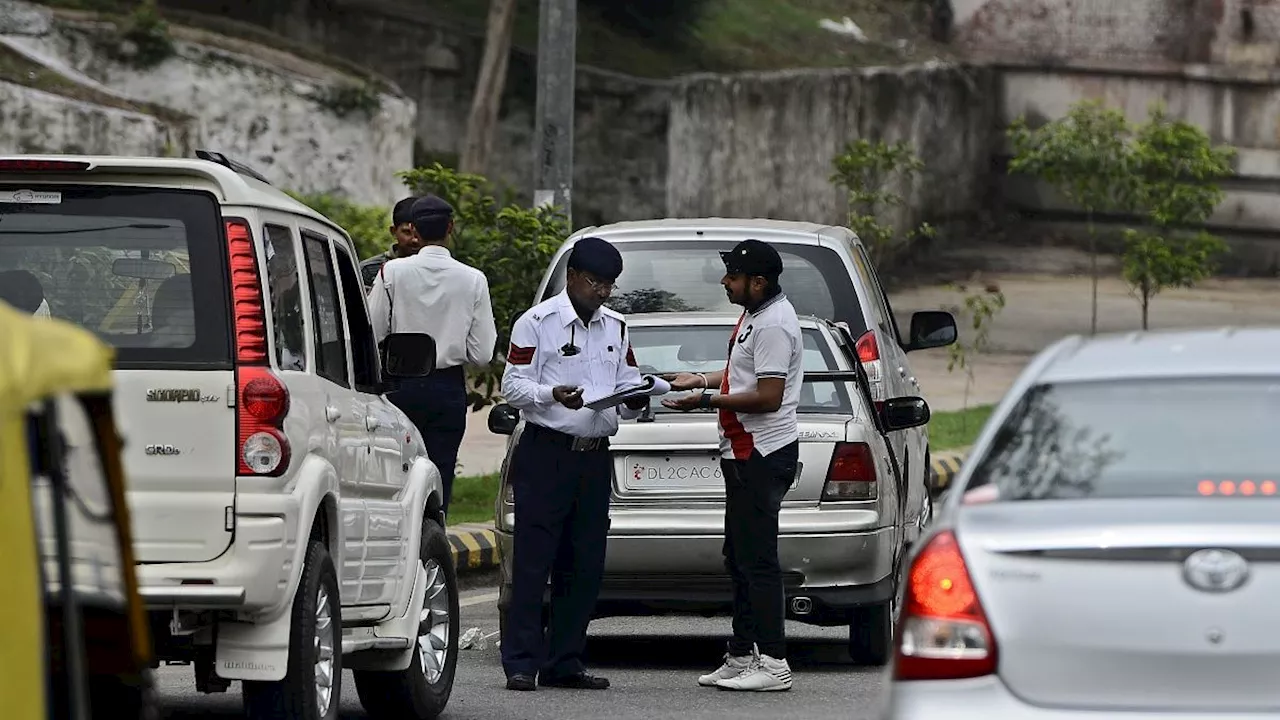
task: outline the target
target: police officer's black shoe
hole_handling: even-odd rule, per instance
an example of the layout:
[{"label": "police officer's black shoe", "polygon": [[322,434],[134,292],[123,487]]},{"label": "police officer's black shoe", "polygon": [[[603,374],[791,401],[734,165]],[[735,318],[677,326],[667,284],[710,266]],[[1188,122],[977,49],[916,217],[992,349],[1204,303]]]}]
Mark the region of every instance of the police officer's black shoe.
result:
[{"label": "police officer's black shoe", "polygon": [[509,690],[520,691],[536,691],[536,684],[534,675],[526,673],[518,673],[507,678],[506,688]]},{"label": "police officer's black shoe", "polygon": [[556,677],[539,676],[539,684],[543,686],[573,689],[602,690],[611,686],[608,679],[591,675],[585,672],[576,674]]}]

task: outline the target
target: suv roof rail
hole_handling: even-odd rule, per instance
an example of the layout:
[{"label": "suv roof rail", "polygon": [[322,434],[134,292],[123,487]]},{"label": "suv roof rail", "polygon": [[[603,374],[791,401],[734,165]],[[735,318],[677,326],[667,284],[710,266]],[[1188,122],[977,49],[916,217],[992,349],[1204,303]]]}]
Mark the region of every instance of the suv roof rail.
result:
[{"label": "suv roof rail", "polygon": [[239,174],[246,175],[266,184],[271,185],[270,181],[265,177],[253,169],[248,166],[230,159],[222,153],[208,150],[196,149],[195,154],[198,159],[214,162],[224,166]]}]

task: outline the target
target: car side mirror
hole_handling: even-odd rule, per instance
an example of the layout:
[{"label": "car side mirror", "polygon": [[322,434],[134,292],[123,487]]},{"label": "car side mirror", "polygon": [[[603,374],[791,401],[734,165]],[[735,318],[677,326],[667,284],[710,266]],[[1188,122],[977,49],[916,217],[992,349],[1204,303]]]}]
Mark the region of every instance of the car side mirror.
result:
[{"label": "car side mirror", "polygon": [[509,404],[503,403],[494,406],[490,411],[488,417],[488,429],[493,433],[503,435],[512,435],[520,420],[520,411]]},{"label": "car side mirror", "polygon": [[912,314],[910,329],[910,340],[904,348],[908,352],[947,346],[956,342],[958,338],[958,331],[954,317],[950,312],[942,311],[922,311]]},{"label": "car side mirror", "polygon": [[888,432],[909,429],[927,424],[931,417],[931,411],[926,401],[922,397],[908,396],[889,399],[884,404],[881,412],[882,424]]},{"label": "car side mirror", "polygon": [[400,379],[419,378],[430,375],[435,369],[436,359],[436,343],[431,335],[424,333],[394,333],[387,336],[381,345],[383,374],[387,377]]}]

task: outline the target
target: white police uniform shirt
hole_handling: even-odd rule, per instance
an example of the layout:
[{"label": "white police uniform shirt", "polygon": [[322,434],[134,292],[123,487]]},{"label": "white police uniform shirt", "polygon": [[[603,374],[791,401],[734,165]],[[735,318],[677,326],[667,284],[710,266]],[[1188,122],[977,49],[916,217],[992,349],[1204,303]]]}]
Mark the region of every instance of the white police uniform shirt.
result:
[{"label": "white police uniform shirt", "polygon": [[[558,386],[581,386],[583,402],[590,402],[642,381],[630,344],[623,315],[602,306],[585,326],[565,291],[535,306],[520,316],[513,326],[507,363],[502,382],[502,393],[507,403],[521,410],[525,421],[582,438],[609,437],[617,431],[620,416],[631,420],[642,412],[619,405],[599,412],[583,407],[573,411],[554,400],[553,389]],[[566,352],[571,344],[579,349],[578,353]]]},{"label": "white police uniform shirt", "polygon": [[766,456],[798,439],[798,422],[797,413],[803,376],[803,339],[794,306],[780,293],[754,309],[742,314],[730,339],[728,364],[720,387],[720,394],[741,393],[755,391],[758,378],[784,378],[783,398],[778,410],[768,413],[737,413],[723,409],[719,410],[720,430],[722,456],[727,459],[747,460],[754,450]]},{"label": "white police uniform shirt", "polygon": [[486,365],[492,363],[497,336],[487,279],[482,272],[453,258],[447,247],[428,244],[413,256],[388,260],[381,268],[368,295],[370,316],[378,344],[391,332],[429,333],[434,339],[437,347],[437,367],[443,369],[465,364]]}]

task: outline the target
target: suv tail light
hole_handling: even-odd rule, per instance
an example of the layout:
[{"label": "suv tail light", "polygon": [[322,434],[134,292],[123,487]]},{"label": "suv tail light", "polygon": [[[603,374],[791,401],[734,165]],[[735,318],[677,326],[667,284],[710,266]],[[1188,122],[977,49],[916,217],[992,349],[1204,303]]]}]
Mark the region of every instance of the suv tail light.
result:
[{"label": "suv tail light", "polygon": [[841,442],[836,445],[822,494],[822,500],[844,501],[855,500],[868,500],[877,498],[876,468],[870,447],[864,443],[851,443]]},{"label": "suv tail light", "polygon": [[859,360],[863,365],[866,373],[877,412],[881,410],[886,396],[883,379],[883,364],[879,350],[877,336],[874,330],[868,330],[856,340],[855,347]]},{"label": "suv tail light", "polygon": [[894,681],[972,678],[992,674],[997,670],[997,648],[993,634],[953,532],[948,530],[933,537],[913,561],[909,572],[894,668]]},{"label": "suv tail light", "polygon": [[78,172],[87,171],[90,167],[90,163],[82,161],[28,159],[6,159],[0,158],[0,172]]},{"label": "suv tail light", "polygon": [[251,231],[245,220],[231,219],[226,222],[233,309],[236,367],[237,466],[239,475],[279,476],[288,468],[291,453],[290,446],[283,432],[283,421],[289,410],[290,398],[286,387],[269,367],[267,351],[265,308]]}]

